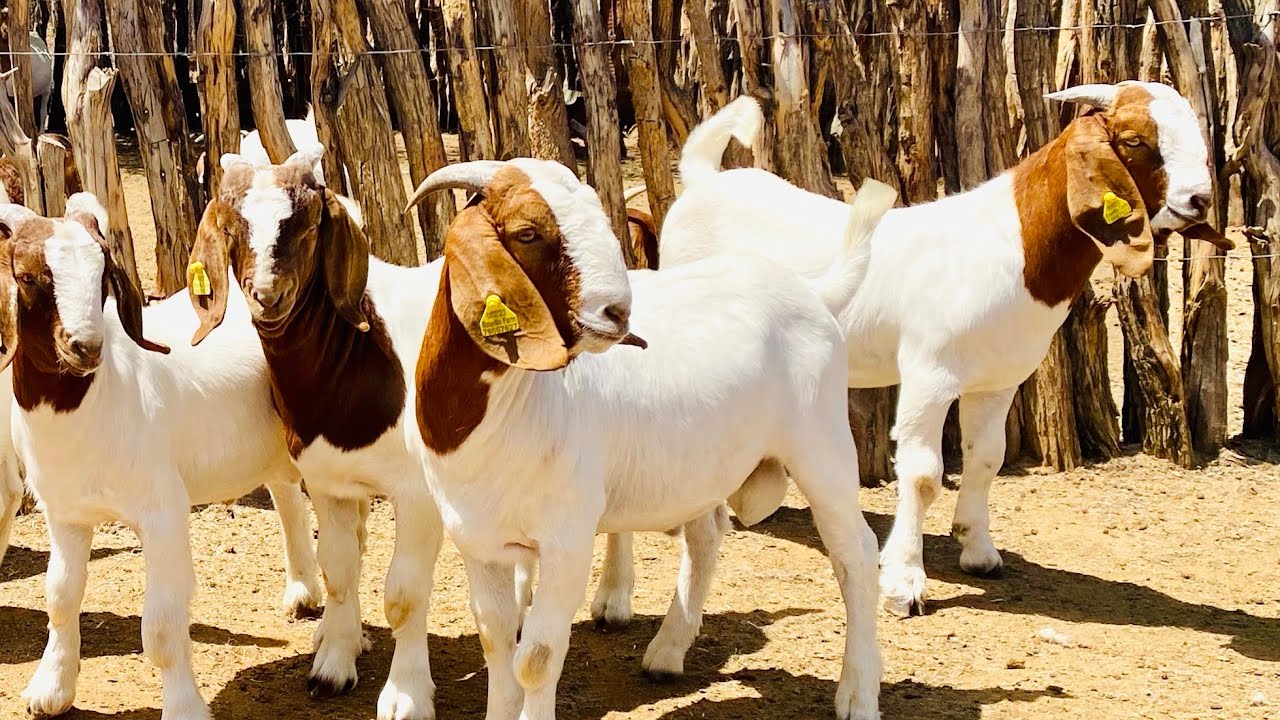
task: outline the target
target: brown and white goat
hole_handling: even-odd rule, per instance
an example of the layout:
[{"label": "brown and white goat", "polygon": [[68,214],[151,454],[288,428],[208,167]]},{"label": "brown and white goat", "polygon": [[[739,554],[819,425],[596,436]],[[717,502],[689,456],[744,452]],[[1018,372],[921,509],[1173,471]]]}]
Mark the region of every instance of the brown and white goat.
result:
[{"label": "brown and white goat", "polygon": [[255,164],[238,155],[224,155],[222,189],[206,210],[192,256],[208,269],[212,293],[190,296],[203,321],[192,342],[201,343],[220,323],[230,289],[227,266],[243,289],[265,355],[276,403],[284,422],[291,452],[303,474],[319,521],[319,557],[329,597],[315,639],[316,653],[308,686],[314,697],[345,693],[357,684],[356,658],[364,648],[358,591],[361,566],[362,509],[371,495],[385,495],[395,508],[396,541],[386,583],[385,610],[396,644],[389,675],[378,702],[379,720],[415,720],[434,717],[427,639],[427,623],[434,563],[442,540],[441,523],[419,462],[409,449],[421,443],[409,412],[414,406],[412,371],[442,263],[413,268],[396,267],[370,257],[369,243],[344,199],[322,185],[313,172],[322,149],[306,149],[277,166]]},{"label": "brown and white goat", "polygon": [[15,403],[12,436],[29,485],[45,509],[51,549],[46,585],[49,637],[44,655],[24,694],[32,715],[58,715],[72,706],[80,663],[80,611],[94,526],[108,519],[123,522],[139,535],[146,566],[146,591],[141,624],[144,652],[162,673],[164,718],[208,718],[191,666],[188,612],[195,581],[188,538],[188,511],[193,504],[224,501],[246,494],[265,481],[284,523],[290,584],[285,598],[315,607],[321,599],[305,504],[272,401],[262,353],[240,298],[229,307],[230,328],[216,342],[198,350],[180,346],[197,320],[187,300],[179,296],[143,309],[142,293],[123,269],[118,248],[104,238],[105,213],[89,193],[70,197],[64,218],[43,218],[20,206],[0,203],[0,296],[15,302],[0,304],[0,331],[10,352]]},{"label": "brown and white goat", "polygon": [[[924,513],[941,491],[941,433],[949,405],[959,397],[965,467],[952,531],[963,547],[959,564],[969,573],[984,575],[1000,572],[1003,563],[989,536],[988,488],[1004,460],[1004,422],[1016,387],[1036,369],[1076,295],[1104,257],[1125,275],[1138,276],[1150,269],[1155,242],[1174,230],[1229,248],[1231,243],[1204,224],[1212,200],[1207,148],[1191,105],[1169,86],[1126,81],[1117,85],[1086,85],[1051,94],[1050,99],[1094,105],[1095,110],[1073,121],[1059,136],[1011,170],[970,191],[934,202],[890,211],[874,234],[867,280],[839,316],[847,340],[850,387],[900,386],[895,430],[899,502],[895,526],[882,551],[882,590],[887,608],[902,615],[924,607],[925,591],[922,536]],[[660,251],[663,270],[719,253],[758,254],[812,278],[824,272],[836,256],[848,217],[841,202],[806,192],[758,168],[720,171],[721,155],[731,135],[750,144],[762,121],[758,103],[741,97],[690,133],[680,167],[685,189],[664,220]]]}]

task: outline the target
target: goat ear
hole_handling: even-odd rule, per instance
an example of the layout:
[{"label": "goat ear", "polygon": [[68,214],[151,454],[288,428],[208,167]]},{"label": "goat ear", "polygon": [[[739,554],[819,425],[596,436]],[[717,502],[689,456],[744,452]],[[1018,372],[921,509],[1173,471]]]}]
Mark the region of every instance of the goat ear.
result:
[{"label": "goat ear", "polygon": [[[523,270],[502,244],[493,221],[482,206],[464,209],[450,226],[445,243],[445,274],[450,304],[456,316],[478,347],[488,355],[508,365],[529,370],[555,370],[567,365],[569,358],[565,343],[556,327],[548,306]],[[495,296],[517,318],[518,330],[487,336],[480,329],[489,296]]]},{"label": "goat ear", "polygon": [[6,238],[0,241],[0,372],[4,371],[12,361],[17,347],[16,288],[12,270],[13,250],[11,241]]},{"label": "goat ear", "polygon": [[1066,183],[1068,207],[1073,224],[1095,242],[1104,257],[1126,276],[1139,277],[1150,269],[1154,256],[1154,243],[1146,210],[1139,192],[1131,176],[1111,147],[1110,138],[1102,119],[1095,115],[1078,118],[1069,127],[1066,143]]},{"label": "goat ear", "polygon": [[367,285],[370,249],[368,239],[334,192],[326,188],[324,192],[324,205],[318,241],[322,267],[327,288],[338,314],[363,333],[369,330],[369,322],[361,307],[362,301]]},{"label": "goat ear", "polygon": [[226,313],[230,288],[228,269],[230,262],[230,252],[226,234],[229,229],[225,224],[230,213],[216,198],[206,208],[197,231],[197,236],[189,258],[187,291],[200,323],[191,340],[192,347],[197,345],[222,323]]}]

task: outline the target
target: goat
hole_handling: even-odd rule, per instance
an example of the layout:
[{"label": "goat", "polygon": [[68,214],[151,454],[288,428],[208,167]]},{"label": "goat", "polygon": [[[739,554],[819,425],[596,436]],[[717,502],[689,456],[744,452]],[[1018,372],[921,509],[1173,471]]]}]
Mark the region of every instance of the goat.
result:
[{"label": "goat", "polygon": [[[38,131],[45,127],[49,100],[52,95],[53,79],[53,59],[45,41],[40,35],[34,32],[29,32],[31,85],[32,95],[32,106],[35,125]],[[11,102],[16,93],[16,73],[18,68],[14,67],[8,71],[0,74],[6,99]],[[0,34],[3,39],[5,47],[9,47],[8,36],[7,7],[0,15],[4,20]]]},{"label": "goat", "polygon": [[[324,185],[323,165],[319,158],[323,155],[323,147],[318,138],[318,134],[313,110],[309,106],[307,114],[303,119],[286,119],[286,128],[297,150],[315,154],[317,158],[314,170],[315,178],[320,185]],[[261,167],[267,167],[272,165],[258,130],[252,130],[242,137],[238,154],[250,162]]]},{"label": "goat", "polygon": [[[0,296],[15,298],[12,306],[0,304],[0,336],[16,338],[16,346],[3,360],[12,366],[13,439],[30,487],[46,513],[51,549],[46,585],[50,635],[43,658],[24,694],[34,715],[57,715],[72,706],[79,667],[79,616],[94,525],[115,519],[131,527],[141,540],[146,567],[146,593],[142,621],[143,649],[162,674],[165,717],[196,718],[209,717],[190,666],[189,604],[195,584],[186,518],[191,505],[239,497],[265,481],[282,519],[286,544],[287,606],[316,606],[320,601],[319,580],[297,471],[289,459],[282,427],[273,407],[262,354],[252,330],[243,298],[230,304],[228,330],[207,348],[169,350],[169,346],[197,320],[187,299],[176,297],[143,309],[141,292],[121,266],[119,247],[103,238],[106,214],[93,196],[84,192],[68,199],[64,218],[43,218],[20,206],[0,204]],[[142,336],[144,317],[154,339]]]},{"label": "goat", "polygon": [[[433,296],[442,263],[413,268],[398,268],[369,257],[369,244],[345,199],[323,186],[314,171],[323,148],[316,146],[298,151],[280,166],[262,165],[237,155],[222,155],[222,191],[207,207],[191,257],[208,268],[231,268],[248,300],[293,458],[303,473],[319,520],[319,555],[329,597],[316,636],[316,652],[309,681],[309,692],[318,697],[340,694],[356,686],[356,659],[363,647],[358,585],[362,551],[356,535],[362,524],[359,508],[373,494],[388,496],[395,509],[396,541],[385,593],[385,613],[397,642],[389,676],[378,702],[379,720],[403,720],[434,717],[427,626],[433,568],[442,540],[442,526],[421,467],[410,447],[421,443],[409,412],[413,405],[412,367],[430,309],[422,304]],[[202,322],[191,343],[202,343],[220,323],[231,285],[225,270],[212,274],[209,296],[191,295]]]},{"label": "goat", "polygon": [[[1090,105],[1096,109],[1072,122],[1059,137],[1010,170],[971,191],[923,205],[890,210],[872,238],[868,279],[838,315],[848,344],[849,387],[900,385],[895,430],[899,502],[895,524],[881,555],[884,607],[900,616],[923,611],[925,598],[922,533],[924,513],[941,491],[941,431],[950,404],[959,398],[965,467],[951,534],[962,544],[961,568],[982,577],[1000,573],[1003,562],[989,535],[988,490],[1004,459],[1004,423],[1015,389],[1036,369],[1073,300],[1103,257],[1125,275],[1139,277],[1151,267],[1154,241],[1174,230],[1230,249],[1231,243],[1204,224],[1211,201],[1207,150],[1190,104],[1170,87],[1155,83],[1125,82],[1115,85],[1085,85],[1050,94],[1047,98]],[[750,145],[763,122],[759,104],[741,97],[694,130],[686,143],[680,167],[685,189],[665,218],[659,256],[665,270],[717,254],[758,255],[813,278],[836,260],[847,221],[843,203],[802,190],[759,168],[720,171],[720,157],[731,135]],[[779,468],[765,474],[776,490]]]},{"label": "goat", "polygon": [[[646,669],[679,668],[696,635],[725,520],[720,505],[763,456],[782,458],[810,499],[844,598],[850,626],[835,704],[839,718],[877,718],[880,659],[875,639],[875,539],[858,509],[857,454],[848,426],[843,341],[830,308],[843,306],[866,271],[865,239],[895,195],[879,182],[865,185],[851,213],[848,256],[819,281],[807,282],[760,259],[711,260],[664,271],[625,271],[618,243],[595,191],[553,161],[465,162],[436,171],[418,187],[410,206],[437,190],[459,187],[479,193],[479,200],[459,213],[446,236],[443,272],[418,359],[416,409],[424,468],[447,527],[465,562],[490,681],[487,718],[551,719],[573,616],[586,590],[595,533],[679,528],[702,537],[702,552],[687,559],[671,609],[645,655]],[[539,585],[516,642],[520,611],[510,591],[513,564],[539,562]],[[631,329],[649,337],[648,350],[612,349],[616,344],[647,345]]]}]

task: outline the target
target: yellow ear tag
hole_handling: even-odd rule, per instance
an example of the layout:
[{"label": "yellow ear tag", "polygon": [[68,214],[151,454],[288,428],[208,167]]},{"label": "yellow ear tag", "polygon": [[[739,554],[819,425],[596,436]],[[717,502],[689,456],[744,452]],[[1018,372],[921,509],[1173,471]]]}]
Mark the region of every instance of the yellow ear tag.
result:
[{"label": "yellow ear tag", "polygon": [[1132,209],[1128,202],[1111,191],[1107,191],[1103,196],[1103,207],[1104,219],[1107,224],[1112,224],[1125,217],[1131,213]]},{"label": "yellow ear tag", "polygon": [[212,294],[211,282],[201,261],[194,261],[189,264],[188,271],[188,285],[194,295],[199,296],[207,296]]},{"label": "yellow ear tag", "polygon": [[508,307],[502,301],[497,295],[491,294],[486,297],[484,310],[480,320],[480,328],[482,336],[489,337],[515,331],[520,327],[517,315]]}]

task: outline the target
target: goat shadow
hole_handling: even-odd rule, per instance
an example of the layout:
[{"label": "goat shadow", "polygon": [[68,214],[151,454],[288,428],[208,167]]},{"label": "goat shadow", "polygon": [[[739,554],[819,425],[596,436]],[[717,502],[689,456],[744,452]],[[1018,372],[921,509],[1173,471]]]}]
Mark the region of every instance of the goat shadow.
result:
[{"label": "goat shadow", "polygon": [[[45,573],[48,563],[49,551],[36,550],[17,545],[10,545],[0,568],[0,584],[19,581]],[[119,554],[133,552],[136,548],[125,547],[121,548],[95,548],[91,551],[90,562]]]},{"label": "goat shadow", "polygon": [[[1239,610],[1227,610],[1213,606],[1182,601],[1148,587],[1132,583],[1112,581],[1077,572],[1045,567],[1009,551],[1002,551],[1005,576],[1001,579],[983,579],[966,574],[959,570],[959,545],[948,536],[925,534],[926,571],[930,578],[978,588],[981,592],[928,603],[930,610],[959,607],[1050,617],[1069,622],[1083,622],[1150,627],[1176,627],[1232,637],[1228,647],[1253,659],[1280,663],[1280,619],[1258,617]],[[750,528],[735,527],[740,531],[760,533],[825,552],[809,510],[781,507],[771,518]],[[880,539],[886,538],[894,517],[864,511],[864,515]],[[1064,588],[1070,588],[1070,597],[1065,597]]]},{"label": "goat shadow", "polygon": [[[82,641],[81,658],[89,658],[142,654],[141,619],[138,615],[124,616],[107,612],[87,612],[80,615]],[[25,608],[0,606],[0,627],[5,628],[4,641],[0,643],[0,664],[8,665],[21,664],[37,660],[41,657],[47,640],[47,616],[44,611]],[[288,642],[279,639],[236,633],[200,623],[192,623],[190,636],[194,642],[213,645],[252,646],[267,648],[284,647]]]},{"label": "goat shadow", "polygon": [[[734,680],[753,688],[763,697],[716,701],[702,696],[689,706],[667,712],[663,718],[718,720],[737,718],[830,717],[836,682],[774,669],[722,671],[733,658],[758,652],[769,642],[764,629],[782,619],[817,612],[809,609],[791,609],[778,612],[729,613],[706,615],[701,634],[688,654],[684,675],[658,682],[644,677],[639,667],[644,651],[663,619],[659,616],[637,616],[628,627],[605,633],[586,622],[575,624],[563,675],[558,689],[557,716],[567,720],[594,720],[613,712],[629,712],[670,698],[697,697],[716,684]],[[215,716],[247,720],[276,720],[280,717],[352,720],[368,718],[388,673],[393,647],[389,630],[367,626],[374,648],[359,660],[361,682],[351,695],[327,701],[310,701],[303,690],[312,656],[308,654],[271,662],[242,670],[210,703]],[[431,636],[432,671],[437,685],[435,704],[440,717],[484,717],[488,679],[478,638],[472,634],[456,638]],[[906,681],[882,686],[881,704],[886,717],[928,717],[943,720],[980,720],[982,706],[1005,701],[1026,702],[1055,695],[1052,691],[999,689],[961,690]]]}]

